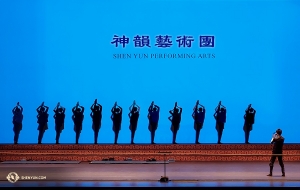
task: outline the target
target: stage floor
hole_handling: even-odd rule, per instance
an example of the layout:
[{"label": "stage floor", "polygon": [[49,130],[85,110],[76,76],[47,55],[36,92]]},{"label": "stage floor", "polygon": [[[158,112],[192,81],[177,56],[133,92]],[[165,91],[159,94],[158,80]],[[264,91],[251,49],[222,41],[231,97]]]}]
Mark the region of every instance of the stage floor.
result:
[{"label": "stage floor", "polygon": [[[255,186],[272,187],[284,187],[293,186],[300,187],[300,174],[299,170],[300,166],[299,162],[285,162],[286,177],[282,177],[280,167],[276,160],[272,177],[265,176],[269,173],[269,162],[173,162],[166,165],[166,169],[167,175],[171,181],[163,184],[157,181],[164,175],[164,164],[89,164],[89,162],[82,162],[79,164],[0,164],[0,186],[4,187],[21,186],[69,186],[80,187],[95,186],[99,187],[103,186],[110,187],[130,187],[134,186],[141,187],[165,187],[190,186],[195,187],[224,186],[257,187]],[[16,172],[20,178],[16,183],[9,183],[6,177],[11,172]],[[46,176],[46,179],[35,180],[25,179],[21,180],[21,176]]]}]

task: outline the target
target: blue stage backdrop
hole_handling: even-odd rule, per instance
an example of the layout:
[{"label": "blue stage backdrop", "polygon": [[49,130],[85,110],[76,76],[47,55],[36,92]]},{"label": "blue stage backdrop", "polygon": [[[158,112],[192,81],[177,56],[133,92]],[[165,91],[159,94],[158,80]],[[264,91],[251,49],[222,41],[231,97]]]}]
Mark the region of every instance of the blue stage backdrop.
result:
[{"label": "blue stage backdrop", "polygon": [[20,134],[19,143],[37,143],[37,129],[36,108],[43,102],[50,107],[49,128],[44,135],[43,143],[55,143],[53,109],[59,101],[66,109],[65,128],[61,135],[60,143],[75,143],[71,108],[79,101],[86,109],[80,143],[93,143],[93,134],[90,113],[90,107],[96,98],[103,107],[103,115],[102,126],[99,133],[99,143],[113,143],[114,136],[110,111],[116,100],[123,109],[123,120],[118,143],[130,143],[129,119],[127,115],[134,99],[141,108],[135,143],[150,143],[150,133],[148,129],[147,109],[152,101],[161,107],[160,119],[156,135],[156,143],[172,143],[172,137],[168,111],[172,109],[176,100],[183,109],[182,120],[177,137],[177,143],[195,143],[195,135],[192,116],[193,107],[198,99],[207,108],[205,122],[200,134],[200,143],[217,143],[217,135],[213,113],[220,100],[227,109],[227,119],[222,139],[223,143],[244,143],[243,120],[244,112],[250,102],[257,111],[255,124],[250,135],[250,143],[268,143],[273,132],[278,128],[282,129],[287,143],[298,143],[299,139],[300,73],[300,36],[300,2],[296,0],[233,0],[229,1],[213,0],[132,0],[128,1],[120,0],[0,0],[0,43],[1,113],[0,118],[1,124],[0,143],[13,143],[12,109],[18,101],[24,108],[23,129]]}]

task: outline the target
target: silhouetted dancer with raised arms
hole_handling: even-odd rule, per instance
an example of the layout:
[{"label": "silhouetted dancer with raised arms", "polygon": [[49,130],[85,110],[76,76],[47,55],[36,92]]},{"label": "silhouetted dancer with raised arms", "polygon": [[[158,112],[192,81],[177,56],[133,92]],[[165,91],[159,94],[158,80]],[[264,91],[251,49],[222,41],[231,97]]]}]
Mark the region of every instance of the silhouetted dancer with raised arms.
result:
[{"label": "silhouetted dancer with raised arms", "polygon": [[122,114],[122,108],[116,104],[118,103],[116,101],[115,103],[111,110],[112,113],[111,118],[113,122],[113,130],[115,134],[114,143],[115,144],[117,144],[117,142],[120,129],[121,130]]},{"label": "silhouetted dancer with raised arms", "polygon": [[178,132],[180,125],[181,120],[182,108],[178,106],[177,107],[177,102],[176,102],[174,107],[172,111],[171,109],[169,112],[171,115],[168,119],[172,122],[171,129],[171,130],[173,133],[173,139],[172,143],[174,144],[178,144],[176,142],[177,131]]},{"label": "silhouetted dancer with raised arms", "polygon": [[[196,103],[195,107],[193,108],[193,112],[192,116],[194,119],[194,128],[196,131],[196,137],[195,142],[196,144],[200,144],[199,141],[200,130],[202,129],[205,117],[205,107],[203,105],[199,104],[199,99]],[[197,107],[200,106],[199,108]]]},{"label": "silhouetted dancer with raised arms", "polygon": [[250,103],[248,107],[245,111],[244,120],[245,120],[243,129],[245,133],[245,143],[248,144],[249,144],[249,141],[250,131],[252,131],[252,129],[255,119],[256,110],[253,108],[252,107]]},{"label": "silhouetted dancer with raised arms", "polygon": [[90,107],[91,111],[92,111],[90,115],[92,119],[92,128],[94,132],[94,144],[97,144],[98,143],[97,139],[98,141],[98,134],[101,127],[102,113],[102,105],[100,105],[97,101],[97,99],[95,99],[94,104]]},{"label": "silhouetted dancer with raised arms", "polygon": [[160,107],[154,104],[154,101],[152,101],[152,102],[148,109],[148,114],[147,116],[149,120],[149,124],[148,128],[151,134],[151,144],[155,144],[154,140],[155,138],[155,131],[157,130],[159,118]]},{"label": "silhouetted dancer with raised arms", "polygon": [[48,113],[49,107],[45,106],[43,101],[43,103],[35,110],[38,112],[37,119],[38,120],[37,123],[39,124],[38,127],[39,132],[38,139],[38,144],[42,144],[42,139],[45,132],[48,128],[48,118],[49,114]]},{"label": "silhouetted dancer with raised arms", "polygon": [[14,107],[12,111],[13,115],[13,122],[12,120],[13,124],[14,138],[14,144],[18,144],[19,135],[21,130],[22,130],[23,113],[23,109],[22,107],[19,103],[19,101],[15,107]]},{"label": "silhouetted dancer with raised arms", "polygon": [[130,119],[130,124],[129,128],[131,131],[131,144],[135,144],[134,141],[135,132],[137,128],[137,125],[139,117],[140,107],[136,104],[135,100],[132,105],[129,108],[130,113],[128,115]]},{"label": "silhouetted dancer with raised arms", "polygon": [[221,141],[222,135],[224,128],[224,126],[226,122],[226,110],[225,106],[222,105],[221,102],[221,100],[218,105],[215,109],[215,112],[214,117],[216,121],[216,129],[218,133],[218,142],[216,143],[221,144],[222,144]]},{"label": "silhouetted dancer with raised arms", "polygon": [[72,114],[72,119],[74,123],[74,130],[76,134],[76,144],[80,143],[79,142],[79,139],[81,131],[82,131],[82,127],[84,116],[84,107],[79,105],[79,102],[77,102],[76,107],[75,105],[72,109],[73,115]]},{"label": "silhouetted dancer with raised arms", "polygon": [[61,106],[60,105],[59,101],[56,107],[55,107],[53,111],[55,112],[53,113],[55,113],[53,117],[54,117],[55,123],[56,139],[56,144],[59,144],[59,140],[60,136],[61,133],[64,128],[65,112],[65,108]]},{"label": "silhouetted dancer with raised arms", "polygon": [[[282,154],[283,150],[282,152],[284,141],[285,140],[284,137],[282,135],[282,131],[281,129],[277,129],[275,134],[273,134],[273,138],[271,140],[271,144],[273,144],[273,147],[272,154]],[[282,176],[285,176],[285,170],[282,158],[282,155],[278,156],[277,155],[273,155],[270,160],[270,165],[269,163],[270,169],[270,173],[266,176],[272,176],[273,168],[276,158],[277,157],[278,157],[279,165],[281,166]]]}]

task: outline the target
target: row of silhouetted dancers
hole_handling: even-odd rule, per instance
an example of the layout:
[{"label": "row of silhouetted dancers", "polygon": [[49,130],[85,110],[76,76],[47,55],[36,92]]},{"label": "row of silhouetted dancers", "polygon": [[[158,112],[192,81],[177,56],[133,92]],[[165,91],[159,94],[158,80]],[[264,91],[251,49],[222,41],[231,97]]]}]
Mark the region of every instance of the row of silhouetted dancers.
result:
[{"label": "row of silhouetted dancers", "polygon": [[[49,108],[43,102],[36,110],[38,114],[37,119],[39,133],[38,136],[38,144],[42,144],[42,139],[45,132],[48,128],[48,122],[49,116],[48,112]],[[97,144],[98,140],[98,134],[101,127],[102,113],[102,106],[98,103],[96,99],[92,105],[90,115],[92,119],[92,128],[94,132],[94,143]],[[147,116],[149,121],[148,129],[149,129],[151,136],[151,144],[155,144],[154,139],[159,120],[160,107],[152,102],[149,107]],[[195,144],[199,144],[199,138],[200,130],[202,129],[205,118],[205,107],[197,101],[193,109],[194,128],[196,132]],[[75,142],[78,144],[84,118],[84,114],[85,108],[78,103],[72,109],[73,114],[72,118],[74,125],[74,130],[76,134]],[[221,100],[215,109],[214,117],[216,121],[216,129],[218,133],[218,139],[217,143],[221,144],[222,133],[226,122],[226,107],[222,105]],[[171,130],[173,134],[173,138],[172,143],[177,145],[176,140],[177,132],[179,129],[181,120],[182,108],[178,106],[176,101],[174,108],[169,111],[170,115],[168,118],[171,123]],[[114,144],[117,144],[119,132],[121,128],[123,109],[115,101],[115,103],[111,110],[111,118],[113,125],[113,130],[115,134],[114,140]],[[14,143],[17,144],[20,132],[22,130],[23,112],[23,107],[19,103],[12,109],[13,115],[13,119]],[[66,109],[58,103],[54,110],[54,115],[56,135],[56,144],[59,144],[60,135],[64,129],[65,113]],[[129,108],[129,112],[131,136],[131,144],[134,144],[134,138],[138,123],[140,108],[135,101]],[[253,125],[256,111],[252,108],[250,104],[245,111],[244,119],[245,143],[249,144],[249,135]]]}]

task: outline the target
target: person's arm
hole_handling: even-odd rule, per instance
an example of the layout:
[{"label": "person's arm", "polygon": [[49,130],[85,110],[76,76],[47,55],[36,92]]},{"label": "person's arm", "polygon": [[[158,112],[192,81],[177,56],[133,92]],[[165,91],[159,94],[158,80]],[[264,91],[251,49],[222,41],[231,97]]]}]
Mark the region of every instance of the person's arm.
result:
[{"label": "person's arm", "polygon": [[23,112],[23,107],[21,105],[17,105],[20,107],[20,111]]},{"label": "person's arm", "polygon": [[63,107],[62,108],[62,113],[64,114],[66,109]]},{"label": "person's arm", "polygon": [[169,112],[172,116],[173,114],[173,110],[170,110]]},{"label": "person's arm", "polygon": [[182,109],[183,108],[179,107],[180,111],[179,113],[181,114],[182,113]]},{"label": "person's arm", "polygon": [[132,112],[128,113],[128,117],[131,118],[131,113]]},{"label": "person's arm", "polygon": [[204,115],[206,112],[206,111],[205,107],[201,105],[203,110]]},{"label": "person's arm", "polygon": [[122,107],[118,106],[120,110],[121,115],[122,113]]},{"label": "person's arm", "polygon": [[198,108],[198,104],[196,104],[193,109],[193,111],[196,111]]},{"label": "person's arm", "polygon": [[59,101],[53,111],[56,113],[57,112],[59,107],[60,107],[60,103]]},{"label": "person's arm", "polygon": [[39,113],[40,112],[40,108],[44,106],[44,102],[42,102],[42,104],[35,110]]},{"label": "person's arm", "polygon": [[217,115],[218,115],[217,111],[216,111],[213,116],[214,116],[214,117],[217,121]]},{"label": "person's arm", "polygon": [[177,103],[176,101],[173,109],[174,111],[177,107]]},{"label": "person's arm", "polygon": [[133,105],[133,103],[129,108],[130,113],[131,112]]},{"label": "person's arm", "polygon": [[272,144],[279,140],[280,136],[278,134],[274,133],[272,138],[271,143]]},{"label": "person's arm", "polygon": [[152,102],[148,109],[148,112],[151,112],[153,108],[153,102]]},{"label": "person's arm", "polygon": [[111,120],[113,120],[113,113],[111,116]]},{"label": "person's arm", "polygon": [[250,103],[245,111],[246,112],[248,112],[251,107],[251,105]]},{"label": "person's arm", "polygon": [[53,111],[56,113],[57,113],[58,109],[58,105],[57,104]]},{"label": "person's arm", "polygon": [[40,106],[35,110],[39,113],[40,111],[41,106]]},{"label": "person's arm", "polygon": [[48,112],[49,108],[48,106],[44,106],[45,108],[45,112]]},{"label": "person's arm", "polygon": [[140,110],[140,106],[136,105],[137,106],[137,110],[139,113]]},{"label": "person's arm", "polygon": [[85,109],[83,106],[82,106],[80,106],[82,110],[81,111],[83,114]]},{"label": "person's arm", "polygon": [[195,119],[195,112],[197,111],[194,111],[192,115],[192,118]]},{"label": "person's arm", "polygon": [[15,106],[12,110],[12,113],[15,114],[16,107]]},{"label": "person's arm", "polygon": [[157,108],[158,112],[160,111],[160,107],[156,105],[154,106]]},{"label": "person's arm", "polygon": [[221,102],[220,100],[218,105],[215,109],[216,112],[220,110]]},{"label": "person's arm", "polygon": [[169,116],[168,118],[172,123],[172,116]]},{"label": "person's arm", "polygon": [[102,105],[98,104],[98,105],[100,109],[100,114],[102,114]]},{"label": "person's arm", "polygon": [[90,116],[92,119],[93,117],[93,113],[91,111]]},{"label": "person's arm", "polygon": [[72,112],[75,113],[76,107],[76,106],[72,108]]},{"label": "person's arm", "polygon": [[193,109],[195,111],[198,109],[199,101],[198,99]]},{"label": "person's arm", "polygon": [[112,106],[111,112],[114,113],[114,111],[117,105],[117,103],[116,101],[113,107]]},{"label": "person's arm", "polygon": [[279,136],[276,132],[275,134],[274,132],[273,137],[271,141],[271,144],[276,142],[277,141],[281,140],[280,139],[280,134]]}]

